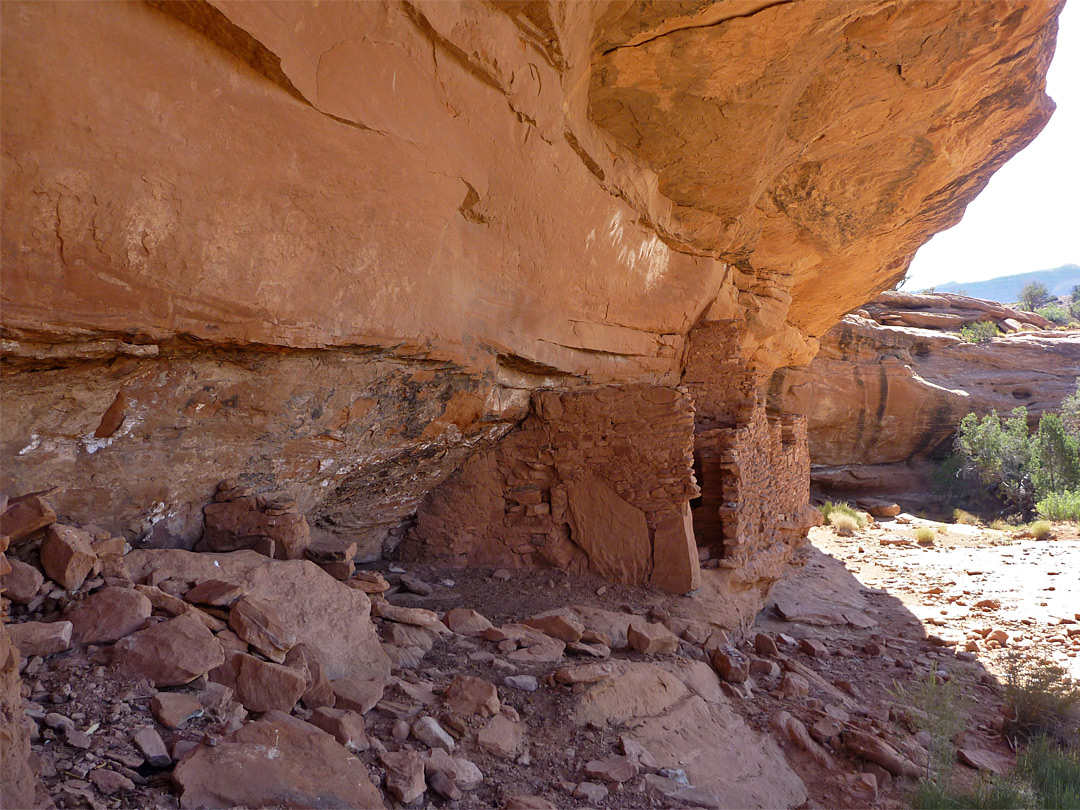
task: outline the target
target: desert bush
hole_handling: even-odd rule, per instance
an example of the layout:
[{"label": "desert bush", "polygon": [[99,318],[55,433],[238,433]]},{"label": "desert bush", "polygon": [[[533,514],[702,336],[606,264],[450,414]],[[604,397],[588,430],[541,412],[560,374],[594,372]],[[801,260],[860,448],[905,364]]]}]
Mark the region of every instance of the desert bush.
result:
[{"label": "desert bush", "polygon": [[964,462],[962,457],[956,453],[947,457],[931,470],[929,478],[934,491],[940,494],[945,503],[951,503],[963,492],[968,489],[969,481],[963,470]]},{"label": "desert bush", "polygon": [[1004,696],[1012,715],[1007,724],[1006,731],[1009,736],[1026,740],[1044,736],[1063,744],[1075,744],[1080,738],[1080,687],[1069,676],[1065,669],[1048,661],[1011,650],[1004,658],[1005,672]]},{"label": "desert bush", "polygon": [[1052,534],[1052,526],[1048,521],[1040,520],[1033,523],[1030,528],[1032,535],[1038,540],[1047,540]]},{"label": "desert bush", "polygon": [[953,510],[953,518],[956,523],[970,525],[977,525],[981,522],[976,516],[962,509],[957,508]]},{"label": "desert bush", "polygon": [[926,545],[934,544],[936,533],[932,527],[923,527],[919,527],[916,531],[916,539],[919,544]]},{"label": "desert bush", "polygon": [[1072,749],[1055,746],[1047,737],[1039,736],[1032,740],[1017,760],[1017,774],[1031,786],[1039,807],[1044,808],[1063,808],[1067,810],[1080,810],[1080,750],[1074,745]]},{"label": "desert bush", "polygon": [[858,530],[859,526],[857,521],[853,518],[845,514],[834,512],[829,516],[829,522],[836,533],[842,536],[851,536]]},{"label": "desert bush", "polygon": [[1059,747],[1044,737],[1036,737],[1018,756],[1015,771],[1008,776],[991,778],[975,785],[972,789],[963,791],[954,790],[946,780],[923,780],[911,802],[913,807],[927,810],[945,808],[949,810],[1050,810],[1080,810],[1080,752]]},{"label": "desert bush", "polygon": [[1073,394],[1066,398],[1062,405],[1061,418],[1067,434],[1078,441],[1080,441],[1080,377],[1077,377],[1077,387]]},{"label": "desert bush", "polygon": [[1050,304],[1045,306],[1040,307],[1035,310],[1036,313],[1057,325],[1062,326],[1068,324],[1071,318],[1070,312],[1065,307],[1055,304]]},{"label": "desert bush", "polygon": [[965,715],[969,700],[959,679],[942,680],[934,672],[904,683],[894,683],[892,694],[897,701],[914,709],[909,715],[913,730],[926,732],[930,735],[929,758],[927,766],[927,779],[935,781],[948,778],[955,755],[954,740],[964,727]]},{"label": "desert bush", "polygon": [[1030,810],[1034,805],[1030,795],[1021,782],[1011,779],[994,779],[977,785],[972,790],[956,790],[946,781],[921,781],[912,800],[912,807],[918,810]]},{"label": "desert bush", "polygon": [[1015,526],[1000,518],[993,520],[990,524],[989,528],[999,531],[1010,531],[1016,528]]},{"label": "desert bush", "polygon": [[966,415],[961,421],[955,440],[956,455],[962,460],[961,473],[980,482],[1009,505],[1027,512],[1031,511],[1037,501],[1051,494],[1080,488],[1080,441],[1069,434],[1065,420],[1053,413],[1044,413],[1040,420],[1037,433],[1029,437],[1026,410],[1019,406],[1004,420],[995,412],[981,419],[974,413]]},{"label": "desert bush", "polygon": [[832,516],[835,514],[843,515],[849,518],[855,522],[857,528],[863,528],[866,523],[865,519],[861,513],[848,503],[842,502],[832,502],[830,499],[818,508],[826,522],[832,524]]},{"label": "desert bush", "polygon": [[1080,489],[1051,494],[1036,504],[1036,510],[1041,517],[1050,520],[1080,522]]},{"label": "desert bush", "polygon": [[993,322],[985,321],[982,321],[962,326],[959,331],[961,339],[969,343],[980,344],[989,342],[1000,334],[999,330]]},{"label": "desert bush", "polygon": [[994,412],[981,419],[974,413],[967,414],[961,421],[955,441],[956,451],[963,461],[963,471],[976,478],[1009,505],[1023,509],[1030,509],[1034,498],[1034,489],[1031,479],[1031,444],[1028,433],[1026,410],[1019,406],[1004,421]]},{"label": "desert bush", "polygon": [[1022,309],[1029,311],[1033,311],[1052,300],[1048,290],[1045,284],[1041,282],[1033,281],[1024,286],[1021,290],[1018,303]]},{"label": "desert bush", "polygon": [[1038,431],[1034,438],[1032,480],[1038,496],[1080,489],[1080,441],[1068,435],[1061,417],[1052,413],[1045,413],[1040,420]]}]

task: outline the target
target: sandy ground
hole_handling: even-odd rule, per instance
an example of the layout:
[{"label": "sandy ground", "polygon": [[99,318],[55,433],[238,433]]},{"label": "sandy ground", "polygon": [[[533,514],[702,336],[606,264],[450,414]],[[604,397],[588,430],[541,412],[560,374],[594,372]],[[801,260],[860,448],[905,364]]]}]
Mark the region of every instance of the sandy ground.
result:
[{"label": "sandy ground", "polygon": [[[977,657],[993,671],[999,671],[1002,654],[1009,648],[1035,653],[1068,669],[1075,678],[1080,678],[1080,541],[1075,527],[1059,524],[1052,539],[1044,541],[1016,537],[1004,532],[963,524],[945,524],[946,532],[937,532],[933,546],[919,546],[913,538],[918,525],[943,526],[909,516],[910,525],[885,520],[851,537],[840,537],[828,528],[813,529],[810,538],[815,547],[843,562],[865,587],[886,590],[921,622],[927,634],[961,642],[959,649],[972,640],[978,645]],[[1007,645],[995,649],[980,638],[986,628],[1005,630],[1010,635]]]}]

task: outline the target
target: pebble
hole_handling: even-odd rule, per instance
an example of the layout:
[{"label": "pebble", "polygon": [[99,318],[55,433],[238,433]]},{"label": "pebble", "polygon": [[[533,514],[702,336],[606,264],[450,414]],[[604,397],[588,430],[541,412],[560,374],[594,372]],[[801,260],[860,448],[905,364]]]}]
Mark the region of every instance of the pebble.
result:
[{"label": "pebble", "polygon": [[531,675],[512,675],[504,677],[503,681],[504,685],[510,688],[526,692],[535,692],[539,687],[539,683],[536,677]]}]

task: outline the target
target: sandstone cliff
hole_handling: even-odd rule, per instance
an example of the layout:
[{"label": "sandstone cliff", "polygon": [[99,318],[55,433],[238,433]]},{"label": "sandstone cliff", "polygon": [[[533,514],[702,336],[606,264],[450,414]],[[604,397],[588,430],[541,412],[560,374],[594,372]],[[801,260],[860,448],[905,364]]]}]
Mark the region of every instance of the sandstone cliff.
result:
[{"label": "sandstone cliff", "polygon": [[[806,367],[778,370],[770,380],[769,400],[774,407],[806,415],[812,463],[826,469],[815,469],[815,478],[838,486],[895,488],[905,477],[901,470],[874,466],[925,461],[948,451],[958,423],[967,413],[1007,412],[1019,406],[1026,408],[1032,427],[1044,411],[1058,411],[1063,400],[1076,389],[1080,368],[1080,333],[1044,330],[1045,318],[959,295],[910,295],[890,293],[873,300],[858,314],[847,317],[824,336],[818,357]],[[952,330],[977,321],[997,323],[1006,333],[986,343],[968,343]]]},{"label": "sandstone cliff", "polygon": [[[800,499],[805,454],[797,421],[766,420],[758,386],[774,368],[806,361],[835,319],[896,281],[919,244],[956,220],[996,168],[1035,137],[1054,107],[1043,90],[1060,3],[775,2],[583,3],[271,3],[218,0],[183,3],[3,3],[3,187],[4,489],[23,492],[62,484],[52,498],[62,515],[103,517],[136,544],[192,546],[202,533],[202,508],[225,476],[259,491],[287,489],[314,532],[357,538],[365,555],[395,546],[450,474],[538,411],[533,389],[592,389],[600,404],[634,385],[669,390],[685,382],[701,420],[677,422],[702,471],[704,544],[750,583],[785,555],[758,514],[775,513],[792,543],[804,519],[796,503],[771,503],[778,479],[746,474],[761,451],[779,460],[780,490]],[[673,479],[651,462],[614,494],[640,514],[655,553],[658,532],[687,511],[690,453]],[[582,465],[559,466],[539,444],[539,483],[574,486]],[[504,476],[482,527],[511,525],[505,489],[521,486]],[[646,449],[657,438],[630,420],[612,433]],[[544,524],[518,545],[522,553],[565,529]],[[687,550],[686,524],[663,543]],[[658,393],[682,410],[686,395]]]}]

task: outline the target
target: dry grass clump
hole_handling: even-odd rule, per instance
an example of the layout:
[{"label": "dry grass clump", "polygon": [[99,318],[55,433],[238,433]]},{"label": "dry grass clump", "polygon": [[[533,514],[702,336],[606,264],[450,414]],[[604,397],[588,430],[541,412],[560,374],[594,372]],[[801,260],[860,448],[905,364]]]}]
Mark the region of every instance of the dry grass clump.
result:
[{"label": "dry grass clump", "polygon": [[1012,712],[1006,731],[1010,736],[1028,739],[1043,735],[1064,744],[1073,743],[1080,739],[1080,687],[1068,674],[1064,668],[1040,658],[1027,656],[1013,650],[1005,656],[1005,698]]},{"label": "dry grass clump", "polygon": [[1031,534],[1038,540],[1046,540],[1051,536],[1053,532],[1051,524],[1047,521],[1041,520],[1034,522],[1031,526]]},{"label": "dry grass clump", "polygon": [[953,515],[955,523],[970,525],[978,525],[980,522],[978,518],[973,514],[962,509],[956,508],[958,509],[954,509]]},{"label": "dry grass clump", "polygon": [[829,523],[837,534],[843,536],[850,536],[855,534],[859,527],[859,525],[856,519],[840,512],[833,512],[829,517]]},{"label": "dry grass clump", "polygon": [[917,529],[916,532],[916,540],[921,545],[933,545],[935,540],[936,533],[933,528],[924,526]]}]

